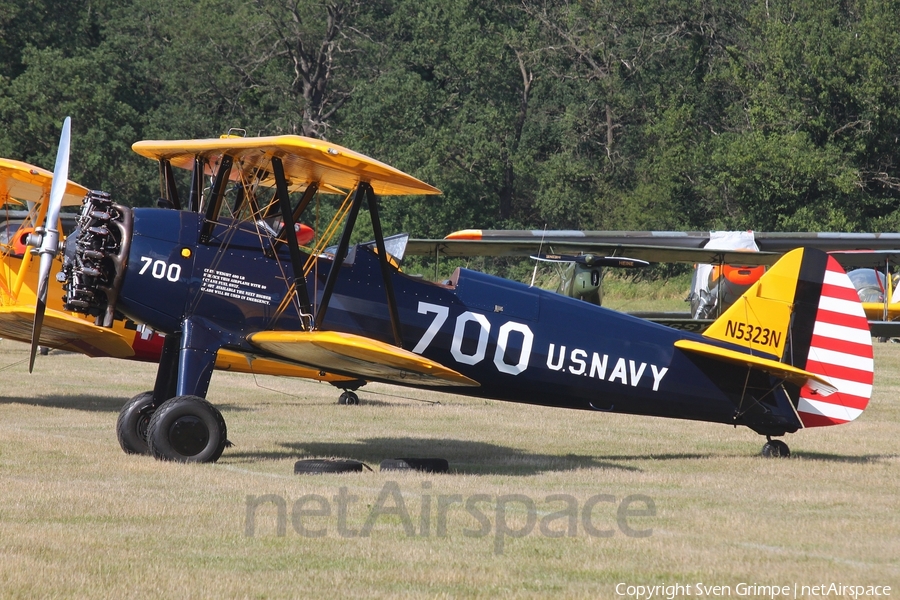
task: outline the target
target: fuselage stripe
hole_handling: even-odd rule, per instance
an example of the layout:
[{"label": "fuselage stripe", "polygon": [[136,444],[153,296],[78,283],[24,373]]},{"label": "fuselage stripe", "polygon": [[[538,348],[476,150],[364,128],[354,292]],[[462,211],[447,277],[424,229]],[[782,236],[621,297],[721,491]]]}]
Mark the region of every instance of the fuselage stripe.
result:
[{"label": "fuselage stripe", "polygon": [[874,372],[874,362],[872,358],[842,352],[838,352],[822,348],[811,347],[807,360],[807,365],[806,369],[809,370],[808,366],[810,362],[816,362],[845,367],[863,371]]},{"label": "fuselage stripe", "polygon": [[823,310],[819,310],[817,316],[817,321],[854,328],[868,332],[869,330],[868,319],[863,315],[848,315],[830,311]]},{"label": "fuselage stripe", "polygon": [[854,369],[843,365],[835,365],[813,361],[808,361],[806,370],[823,376],[831,381],[834,378],[870,385],[873,384],[874,378],[872,372],[865,370]]},{"label": "fuselage stripe", "polygon": [[[840,378],[836,375],[823,375],[834,385],[838,388],[838,392],[842,397],[847,395],[865,399],[870,399],[872,394],[873,384],[864,382]],[[837,397],[831,400],[835,403],[841,403]]]},{"label": "fuselage stripe", "polygon": [[823,287],[822,295],[827,297],[855,302],[859,302],[859,295],[855,288],[849,288],[827,283]]},{"label": "fuselage stripe", "polygon": [[867,398],[838,392],[829,396],[823,396],[812,393],[805,385],[801,392],[800,397],[809,400],[813,400],[824,403],[842,406],[846,406],[854,409],[861,410],[865,409],[869,401]]},{"label": "fuselage stripe", "polygon": [[850,316],[861,316],[865,319],[865,314],[862,305],[857,296],[856,300],[847,300],[829,297],[824,295],[820,298],[819,309],[821,310],[834,312]]},{"label": "fuselage stripe", "polygon": [[873,356],[873,351],[871,345],[864,344],[845,341],[830,337],[814,336],[811,342],[811,346],[820,349],[848,354],[854,356],[871,359]]},{"label": "fuselage stripe", "polygon": [[814,329],[814,337],[811,343],[816,346],[816,336],[853,343],[863,346],[871,346],[871,334],[868,330],[864,330],[854,327],[825,322],[821,320],[817,320]]},{"label": "fuselage stripe", "polygon": [[849,278],[836,261],[833,264],[830,259],[825,272],[823,281],[826,286],[832,286],[844,288],[852,291],[856,295],[856,290]]},{"label": "fuselage stripe", "polygon": [[846,422],[854,420],[863,412],[862,410],[806,398],[801,398],[798,405],[798,412],[824,416],[829,418]]}]

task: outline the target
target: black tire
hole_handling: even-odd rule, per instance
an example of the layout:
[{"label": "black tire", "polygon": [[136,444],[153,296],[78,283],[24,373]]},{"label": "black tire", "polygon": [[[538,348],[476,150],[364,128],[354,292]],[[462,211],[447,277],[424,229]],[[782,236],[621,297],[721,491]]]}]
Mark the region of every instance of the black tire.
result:
[{"label": "black tire", "polygon": [[436,458],[399,458],[395,459],[387,459],[381,462],[380,466],[380,470],[384,471],[391,470],[413,470],[432,473],[445,473],[449,472],[449,464],[446,459]]},{"label": "black tire", "polygon": [[351,391],[345,391],[340,395],[338,403],[341,405],[359,405],[360,401],[358,395]]},{"label": "black tire", "polygon": [[296,462],[294,468],[294,474],[318,474],[331,473],[354,472],[361,472],[363,469],[363,463],[354,460],[344,459],[337,459],[333,460],[325,459],[303,459]]},{"label": "black tire", "polygon": [[116,434],[121,447],[126,454],[150,455],[150,450],[147,439],[148,427],[154,411],[153,404],[153,392],[149,391],[137,395],[128,401],[121,410],[116,423]]},{"label": "black tire", "polygon": [[788,445],[784,442],[780,440],[770,440],[762,447],[762,456],[768,458],[786,458],[790,456],[790,451]]},{"label": "black tire", "polygon": [[212,463],[218,460],[227,444],[227,433],[225,421],[220,412],[212,404],[197,396],[188,395],[172,398],[161,404],[153,415],[148,427],[148,443],[151,452],[156,459],[193,463]]}]

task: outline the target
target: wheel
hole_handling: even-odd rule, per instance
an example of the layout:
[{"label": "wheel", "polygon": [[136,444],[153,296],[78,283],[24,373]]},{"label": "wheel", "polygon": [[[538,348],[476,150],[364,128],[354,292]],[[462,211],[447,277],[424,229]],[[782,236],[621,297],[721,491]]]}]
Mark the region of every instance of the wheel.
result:
[{"label": "wheel", "polygon": [[152,390],[137,395],[128,401],[121,410],[116,423],[116,434],[121,447],[126,454],[135,454],[150,455],[150,450],[147,440],[148,426],[154,411]]},{"label": "wheel", "polygon": [[359,405],[360,401],[358,396],[355,392],[349,391],[345,391],[340,395],[338,403],[341,405]]},{"label": "wheel", "polygon": [[39,351],[40,355],[45,356],[49,355],[50,348],[46,346],[39,346]]},{"label": "wheel", "polygon": [[296,462],[294,468],[294,474],[316,474],[331,473],[354,472],[361,472],[363,469],[363,463],[357,461],[345,459],[337,459],[333,460],[327,459],[304,459]]},{"label": "wheel", "polygon": [[786,458],[790,456],[790,451],[788,445],[784,442],[780,440],[768,440],[762,449],[762,456],[769,458]]},{"label": "wheel", "polygon": [[227,432],[225,422],[220,412],[212,404],[197,396],[186,395],[172,398],[161,404],[152,416],[148,428],[148,442],[151,453],[158,459],[185,462],[211,463],[217,461],[227,444]]},{"label": "wheel", "polygon": [[380,470],[384,471],[389,470],[414,470],[433,473],[445,473],[449,472],[449,464],[446,459],[436,458],[399,458],[395,459],[387,459],[381,462],[380,466]]}]

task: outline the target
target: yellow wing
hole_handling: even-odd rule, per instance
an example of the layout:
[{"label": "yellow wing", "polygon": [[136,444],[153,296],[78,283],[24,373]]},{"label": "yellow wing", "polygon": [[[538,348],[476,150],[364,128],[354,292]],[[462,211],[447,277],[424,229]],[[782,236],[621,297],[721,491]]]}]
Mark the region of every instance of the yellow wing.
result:
[{"label": "yellow wing", "polygon": [[358,377],[362,379],[435,386],[478,386],[478,383],[453,370],[419,355],[379,341],[357,335],[328,331],[301,332],[297,331],[264,331],[249,335],[248,340],[256,346],[277,356],[319,369]]},{"label": "yellow wing", "polygon": [[[98,356],[120,358],[129,358],[135,354],[128,340],[111,329],[99,327],[81,318],[74,317],[62,312],[48,308],[45,313],[40,339],[40,345],[83,353],[92,357]],[[26,342],[30,342],[35,311],[34,307],[22,306],[0,306],[0,337]]]},{"label": "yellow wing", "polygon": [[[19,161],[8,159],[0,158],[0,205],[12,202],[25,205],[26,202],[40,202],[48,196],[52,181],[53,173],[44,169]],[[80,205],[88,189],[70,180],[67,184],[63,200],[63,206]]]},{"label": "yellow wing", "polygon": [[317,368],[305,367],[283,361],[246,354],[225,349],[220,349],[217,354],[215,366],[217,370],[234,371],[244,373],[253,373],[259,375],[270,375],[303,378],[333,383],[351,381],[356,378],[328,373]]},{"label": "yellow wing", "polygon": [[403,195],[440,194],[439,190],[395,168],[357,152],[329,142],[300,136],[287,135],[254,138],[226,137],[215,139],[159,141],[149,140],[136,142],[132,147],[135,152],[151,159],[169,161],[173,166],[191,170],[196,156],[207,161],[207,169],[216,164],[224,154],[231,156],[239,167],[232,172],[232,177],[259,175],[260,168],[264,173],[260,183],[270,187],[276,185],[270,170],[271,157],[282,159],[288,185],[295,190],[313,182],[345,191],[353,190],[360,181],[369,183],[377,195]]}]

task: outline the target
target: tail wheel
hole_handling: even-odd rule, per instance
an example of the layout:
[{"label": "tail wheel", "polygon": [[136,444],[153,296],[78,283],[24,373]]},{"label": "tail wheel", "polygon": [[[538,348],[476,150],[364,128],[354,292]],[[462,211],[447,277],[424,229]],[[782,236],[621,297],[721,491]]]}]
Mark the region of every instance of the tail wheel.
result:
[{"label": "tail wheel", "polygon": [[197,396],[186,395],[170,399],[160,405],[151,418],[148,428],[148,442],[151,453],[158,459],[185,462],[211,463],[217,461],[227,444],[227,432],[224,419],[219,411],[212,404]]},{"label": "tail wheel", "polygon": [[135,454],[150,455],[150,450],[147,440],[147,433],[149,424],[154,411],[153,400],[153,393],[149,391],[137,395],[127,402],[121,410],[117,420],[116,427],[117,438],[125,454]]},{"label": "tail wheel", "polygon": [[360,401],[358,395],[351,391],[344,391],[339,397],[338,403],[341,405],[359,405]]},{"label": "tail wheel", "polygon": [[385,459],[380,464],[380,471],[394,470],[405,471],[413,470],[434,473],[445,473],[449,472],[449,464],[446,459],[436,458],[398,458],[394,459]]},{"label": "tail wheel", "polygon": [[361,472],[363,469],[363,463],[354,460],[346,459],[302,459],[295,463],[294,474],[317,474],[330,473]]}]

